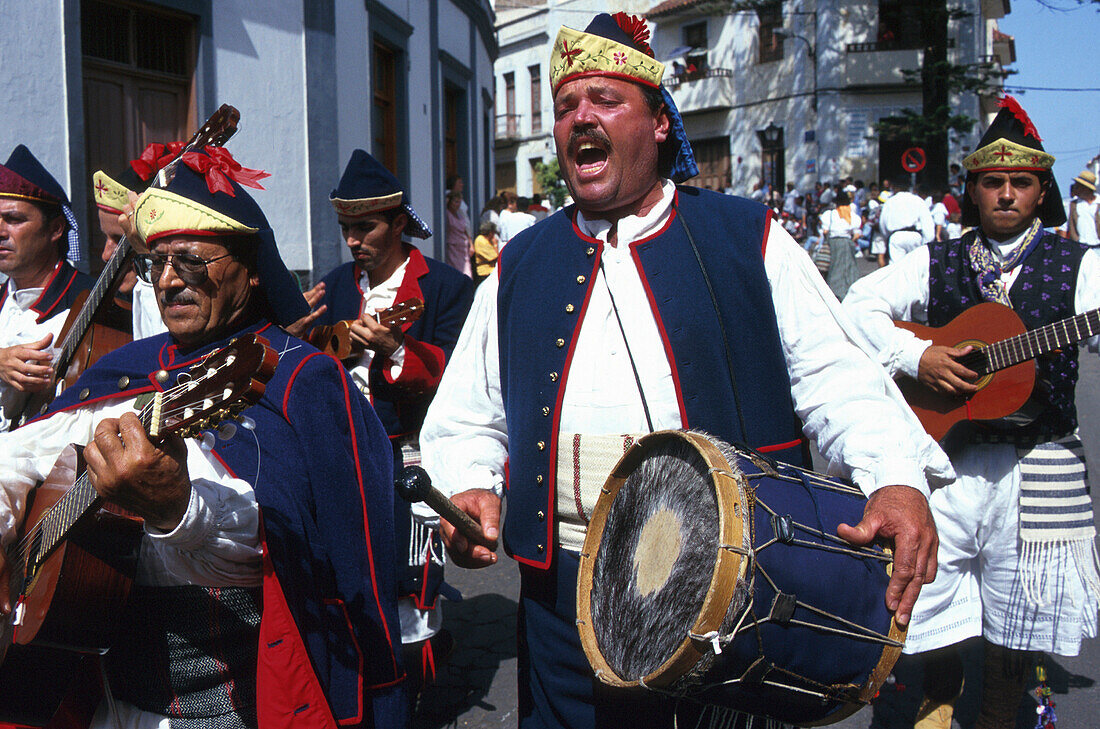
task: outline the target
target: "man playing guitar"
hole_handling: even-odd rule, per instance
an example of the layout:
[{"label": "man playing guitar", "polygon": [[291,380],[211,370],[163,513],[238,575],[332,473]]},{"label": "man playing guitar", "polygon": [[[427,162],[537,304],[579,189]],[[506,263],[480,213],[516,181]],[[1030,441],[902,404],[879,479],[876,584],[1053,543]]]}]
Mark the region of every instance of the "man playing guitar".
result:
[{"label": "man playing guitar", "polygon": [[[985,668],[978,728],[1013,727],[1034,650],[1076,656],[1083,637],[1095,635],[1098,591],[1091,508],[1074,402],[1078,349],[1073,343],[1037,360],[1038,377],[1047,384],[1036,419],[1023,426],[987,422],[967,429],[965,442],[950,450],[957,481],[933,493],[930,501],[940,537],[938,578],[922,591],[914,610],[905,652],[925,654],[926,697],[918,717],[918,727],[948,727],[962,680],[962,665],[953,646],[968,638],[984,635]],[[1100,254],[1043,230],[1064,224],[1065,214],[1051,170],[1055,158],[1044,151],[1034,126],[1015,100],[1006,96],[998,115],[964,165],[968,171],[962,223],[978,227],[955,241],[936,241],[854,284],[843,304],[890,375],[913,378],[934,391],[964,399],[972,397],[985,382],[959,360],[974,348],[933,345],[891,321],[922,319],[939,328],[973,306],[990,300],[1013,308],[1029,330],[1100,306]],[[1089,349],[1097,352],[1097,337],[1090,338]]]},{"label": "man playing guitar", "polygon": [[[90,484],[103,500],[123,507],[145,520],[132,593],[104,662],[104,694],[92,727],[222,726],[405,726],[394,577],[391,453],[382,428],[339,364],[279,328],[308,314],[308,306],[281,259],[267,218],[242,185],[255,187],[266,174],[239,166],[224,149],[209,146],[185,155],[167,186],[148,190],[135,203],[131,219],[151,253],[137,257],[138,274],[152,284],[168,333],[137,340],[103,357],[53,403],[46,415],[0,438],[0,540],[11,549],[30,491],[65,444],[84,443]],[[246,420],[202,444],[174,436],[151,438],[134,413],[135,399],[191,389],[204,376],[191,368],[203,356],[248,336],[265,338],[277,364]],[[14,593],[3,604],[16,627],[23,618]],[[16,591],[32,591],[26,580]]]}]

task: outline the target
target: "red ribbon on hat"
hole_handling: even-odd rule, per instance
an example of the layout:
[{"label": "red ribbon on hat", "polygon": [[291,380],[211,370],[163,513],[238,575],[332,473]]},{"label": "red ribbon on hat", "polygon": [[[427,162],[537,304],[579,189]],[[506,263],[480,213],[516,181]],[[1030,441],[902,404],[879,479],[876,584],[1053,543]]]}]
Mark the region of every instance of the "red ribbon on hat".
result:
[{"label": "red ribbon on hat", "polygon": [[648,42],[650,36],[650,32],[644,19],[621,12],[617,12],[611,16],[622,30],[627,34],[631,36],[635,44],[648,56],[653,57],[654,54]]},{"label": "red ribbon on hat", "polygon": [[230,180],[251,188],[264,190],[259,181],[272,175],[261,170],[245,168],[238,163],[226,149],[220,147],[206,146],[203,153],[189,152],[183,155],[182,162],[196,172],[205,176],[210,193],[223,192],[235,198],[235,194]]},{"label": "red ribbon on hat", "polygon": [[183,142],[177,141],[166,144],[158,143],[150,143],[142,153],[140,157],[130,162],[131,167],[143,182],[151,179],[157,172],[173,160],[185,146]]}]

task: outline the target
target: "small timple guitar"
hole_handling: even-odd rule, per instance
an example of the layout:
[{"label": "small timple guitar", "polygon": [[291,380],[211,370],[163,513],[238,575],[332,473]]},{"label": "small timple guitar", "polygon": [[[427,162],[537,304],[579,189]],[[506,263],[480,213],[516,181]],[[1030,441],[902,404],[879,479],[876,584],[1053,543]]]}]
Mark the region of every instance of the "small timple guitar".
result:
[{"label": "small timple guitar", "polygon": [[937,440],[944,440],[955,426],[968,421],[1027,423],[1037,415],[1032,398],[1036,388],[1036,368],[1032,359],[1100,333],[1100,309],[1073,316],[1029,331],[1012,308],[993,302],[984,302],[968,309],[944,326],[935,328],[909,322],[895,322],[896,326],[910,331],[933,344],[951,347],[974,346],[974,351],[958,359],[961,363],[982,377],[976,382],[980,389],[969,398],[941,394],[911,378],[898,379],[899,388],[929,434]]},{"label": "small timple guitar", "polygon": [[[316,327],[309,333],[307,341],[322,351],[342,361],[358,355],[364,351],[364,347],[352,339],[349,328],[357,320],[343,320],[330,325]],[[375,319],[385,326],[400,325],[416,321],[424,313],[424,301],[418,298],[412,298],[376,313]]]},{"label": "small timple guitar", "polygon": [[[14,610],[0,622],[0,722],[45,725],[57,708],[81,659],[80,653],[103,653],[120,627],[116,621],[129,592],[143,531],[142,520],[102,501],[90,483],[81,458],[82,449],[70,445],[60,457],[47,480],[30,492],[23,526],[5,553],[10,575],[8,591]],[[208,355],[189,371],[190,378],[163,392],[155,393],[138,415],[152,440],[173,432],[188,438],[224,419],[235,417],[261,397],[279,359],[276,351],[257,335],[247,335]]]}]

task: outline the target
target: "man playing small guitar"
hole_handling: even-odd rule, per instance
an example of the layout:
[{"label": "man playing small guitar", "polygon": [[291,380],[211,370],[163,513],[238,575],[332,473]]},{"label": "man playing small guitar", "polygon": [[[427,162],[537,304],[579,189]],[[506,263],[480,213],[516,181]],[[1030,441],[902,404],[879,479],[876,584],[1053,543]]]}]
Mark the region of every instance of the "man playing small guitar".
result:
[{"label": "man playing small guitar", "polygon": [[[84,443],[90,484],[105,501],[125,507],[145,520],[129,603],[110,619],[117,631],[103,662],[105,693],[92,722],[93,727],[219,726],[402,727],[406,711],[396,650],[399,638],[393,570],[391,451],[381,426],[339,363],[279,328],[308,314],[308,306],[279,255],[271,225],[243,185],[257,188],[265,173],[240,167],[224,149],[209,146],[184,154],[168,186],[148,189],[135,203],[131,220],[151,253],[137,256],[138,275],[152,284],[168,333],[135,341],[101,358],[52,404],[46,415],[0,438],[0,537],[15,567],[26,540],[13,544],[31,490],[66,443]],[[135,399],[198,389],[210,367],[200,359],[248,336],[266,339],[274,371],[239,427],[223,427],[204,441],[150,437],[134,413]],[[24,708],[29,695],[0,663],[0,721],[11,721],[4,712]],[[12,594],[10,623],[17,634],[27,612]],[[155,417],[189,417],[190,410],[169,407]],[[28,595],[37,583],[15,586]]]},{"label": "man playing small guitar", "polygon": [[[337,267],[306,295],[316,307],[307,321],[296,325],[331,326],[346,322],[355,354],[344,361],[356,386],[370,399],[392,442],[394,468],[419,463],[419,430],[472,303],[474,287],[472,280],[447,265],[422,255],[417,248],[403,241],[403,235],[426,240],[432,233],[415,212],[400,181],[376,159],[363,150],[355,150],[330,198],[345,242],[354,260]],[[435,609],[442,580],[442,547],[436,532],[412,521],[409,504],[399,499],[395,502],[400,612],[411,696],[416,693],[422,671],[420,664],[433,665],[431,639],[441,629],[441,611]],[[408,317],[390,316],[417,302],[422,306]]]},{"label": "man playing small guitar", "polygon": [[[932,494],[930,501],[940,537],[938,578],[917,599],[905,651],[925,655],[926,696],[917,719],[919,727],[949,727],[963,671],[954,645],[970,637],[984,636],[985,666],[978,728],[1013,728],[1035,650],[1075,656],[1084,637],[1096,634],[1098,581],[1093,540],[1095,533],[1074,401],[1078,348],[1074,342],[1054,348],[1037,341],[1032,351],[1049,351],[1031,364],[1047,389],[1037,392],[1037,417],[1024,425],[1002,422],[967,423],[962,442],[947,441],[958,480]],[[987,380],[978,377],[1005,365],[987,348],[978,367],[971,347],[933,344],[891,320],[926,320],[931,327],[944,327],[974,306],[995,302],[1012,308],[1031,331],[1100,307],[1100,253],[1043,231],[1066,221],[1060,195],[1050,169],[1055,159],[1044,151],[1034,125],[1014,99],[1005,96],[999,113],[974,152],[963,161],[968,171],[962,221],[977,228],[954,241],[936,241],[854,284],[843,305],[880,361],[901,384],[949,396],[946,407],[960,407],[965,415]],[[989,344],[1004,337],[992,331],[975,331],[972,338]],[[1058,343],[1086,338],[1091,328],[1079,334],[1071,329]],[[1089,350],[1097,351],[1097,337],[1087,338]]]}]

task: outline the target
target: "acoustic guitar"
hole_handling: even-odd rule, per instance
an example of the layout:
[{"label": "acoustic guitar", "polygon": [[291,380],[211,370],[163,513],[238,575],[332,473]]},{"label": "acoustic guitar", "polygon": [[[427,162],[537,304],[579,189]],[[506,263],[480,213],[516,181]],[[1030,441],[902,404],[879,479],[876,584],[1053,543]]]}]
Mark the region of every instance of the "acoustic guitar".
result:
[{"label": "acoustic guitar", "polygon": [[[323,352],[343,361],[360,355],[365,349],[361,344],[353,340],[350,333],[350,328],[357,320],[340,320],[334,324],[316,327],[308,334],[307,341]],[[378,312],[375,317],[378,322],[386,326],[399,325],[416,321],[424,312],[424,301],[415,297]]]},{"label": "acoustic guitar", "polygon": [[895,325],[937,345],[952,347],[974,346],[974,350],[958,360],[981,377],[976,383],[980,389],[968,398],[939,393],[911,378],[900,378],[897,383],[907,401],[928,433],[941,442],[959,426],[968,422],[991,423],[999,421],[1023,425],[1034,419],[1041,407],[1035,400],[1037,381],[1034,358],[1088,338],[1100,332],[1100,308],[1028,331],[1012,308],[993,302],[984,302],[968,309],[944,326],[935,328],[909,322],[896,321]]},{"label": "acoustic guitar", "polygon": [[[81,373],[102,356],[132,340],[131,332],[119,330],[119,314],[115,296],[125,271],[130,268],[134,254],[132,244],[123,237],[92,288],[76,297],[56,340],[57,351],[51,365],[51,386],[30,396],[17,422],[19,426],[44,412],[55,397],[76,381]],[[165,187],[172,179],[184,153],[208,146],[222,146],[237,130],[239,112],[232,106],[222,105],[191,138],[174,159],[158,172],[151,187]]]},{"label": "acoustic guitar", "polygon": [[[126,628],[117,623],[134,576],[143,530],[143,520],[101,500],[88,478],[82,459],[82,447],[68,446],[45,481],[30,492],[23,525],[6,551],[9,597],[15,609],[0,624],[0,721],[41,727],[49,721],[73,684],[85,655],[105,653],[117,630]],[[278,353],[255,334],[240,337],[197,363],[180,384],[163,392],[139,397],[141,422],[153,441],[171,432],[191,438],[222,420],[238,417],[242,411],[259,400],[278,362]]]}]

